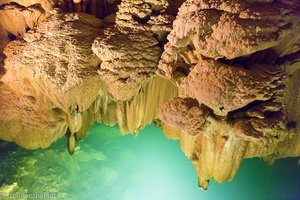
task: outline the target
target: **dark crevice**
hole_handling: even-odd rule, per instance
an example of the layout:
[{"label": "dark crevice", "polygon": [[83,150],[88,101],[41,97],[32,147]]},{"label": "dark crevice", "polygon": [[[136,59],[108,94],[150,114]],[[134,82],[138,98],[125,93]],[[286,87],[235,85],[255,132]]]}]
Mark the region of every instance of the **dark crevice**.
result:
[{"label": "dark crevice", "polygon": [[295,121],[291,121],[287,123],[287,129],[290,130],[296,130],[297,126],[297,123]]},{"label": "dark crevice", "polygon": [[160,10],[153,9],[151,13],[152,16],[158,16],[160,14]]},{"label": "dark crevice", "polygon": [[300,60],[300,50],[297,51],[297,52],[283,56],[283,57],[278,58],[275,64],[279,65],[283,64],[288,61],[289,62],[293,62],[295,60]]},{"label": "dark crevice", "polygon": [[185,104],[189,109],[193,107],[199,107],[199,104],[197,100],[192,98],[188,98],[190,97],[184,99],[185,103]]},{"label": "dark crevice", "polygon": [[222,63],[225,64],[242,68],[246,68],[246,69],[255,64],[265,64],[272,65],[276,63],[278,59],[278,55],[277,54],[273,49],[269,48],[261,51],[258,51],[249,55],[245,56],[238,57],[233,59],[230,59],[222,58],[216,60]]},{"label": "dark crevice", "polygon": [[62,9],[65,12],[73,12],[77,11],[78,12],[87,13],[95,16],[98,18],[103,19],[108,16],[112,14],[115,14],[118,10],[118,6],[121,2],[121,0],[117,0],[111,3],[110,1],[106,0],[100,0],[98,1],[89,1],[88,3],[85,1],[80,2],[82,3],[76,4],[72,2],[73,1],[63,3],[59,2],[55,4],[55,7]]},{"label": "dark crevice", "polygon": [[21,9],[21,10],[26,9],[26,7],[15,2],[9,2],[11,3],[7,3],[0,5],[0,10],[4,10],[6,6],[7,6],[11,5]]},{"label": "dark crevice", "polygon": [[297,51],[297,52],[280,57],[278,57],[277,53],[271,48],[263,50],[262,50],[246,56],[238,57],[233,59],[229,59],[223,58],[217,59],[217,61],[224,64],[247,69],[256,64],[277,65],[281,65],[288,61],[288,62],[292,62],[295,60],[300,60],[300,50]]},{"label": "dark crevice", "polygon": [[[245,117],[247,116],[241,117],[240,118],[239,114],[244,113],[252,109],[253,111],[253,108],[257,107],[262,104],[268,102],[272,102],[272,99],[266,101],[256,100],[243,107],[236,110],[235,110],[228,112],[227,119],[227,120],[229,124],[233,124],[236,121],[242,118],[252,118],[250,117]],[[275,112],[266,112],[268,111],[264,112],[264,116],[265,115],[271,116],[270,115]]]},{"label": "dark crevice", "polygon": [[2,61],[0,61],[0,79],[6,72],[4,66],[4,62]]},{"label": "dark crevice", "polygon": [[[263,103],[267,102],[268,101],[256,100],[243,107],[239,109],[232,111],[233,112],[241,112],[246,111],[254,107],[258,106]],[[270,101],[272,100],[267,100]],[[229,113],[231,113],[230,111]]]},{"label": "dark crevice", "polygon": [[191,41],[186,47],[188,50],[193,51],[196,49],[193,43]]},{"label": "dark crevice", "polygon": [[175,73],[176,72],[186,77],[187,77],[190,72],[189,66],[188,65],[184,66],[183,65],[181,66],[176,67]]},{"label": "dark crevice", "polygon": [[161,49],[164,49],[165,44],[168,42],[167,39],[168,33],[160,32],[156,33],[153,33],[153,37],[157,40],[158,44]]},{"label": "dark crevice", "polygon": [[169,0],[169,5],[166,11],[166,13],[173,16],[177,16],[178,10],[181,5],[182,5],[185,0],[171,0],[170,2]]},{"label": "dark crevice", "polygon": [[153,124],[157,127],[161,128],[162,122],[160,119],[154,119],[153,122]]},{"label": "dark crevice", "polygon": [[147,16],[143,18],[138,17],[140,16],[134,15],[132,16],[134,21],[136,21],[141,24],[148,24],[146,23],[150,20],[150,16]]},{"label": "dark crevice", "polygon": [[26,25],[25,32],[27,32],[31,29],[27,26]]},{"label": "dark crevice", "polygon": [[8,37],[10,41],[11,39],[11,41],[17,39],[16,36],[12,35],[14,34],[8,33]]},{"label": "dark crevice", "polygon": [[224,110],[224,106],[223,106],[219,108],[221,112],[222,111]]},{"label": "dark crevice", "polygon": [[127,78],[120,78],[117,80],[123,83],[126,83],[128,81],[129,77],[125,77]]},{"label": "dark crevice", "polygon": [[[194,65],[188,64],[182,56],[180,56],[177,61],[176,66],[174,73],[175,73],[180,76],[183,75],[181,76],[187,77],[190,72],[191,68],[193,68]],[[188,51],[193,51],[195,48],[191,42],[190,44],[185,47],[185,52],[188,48]]]}]

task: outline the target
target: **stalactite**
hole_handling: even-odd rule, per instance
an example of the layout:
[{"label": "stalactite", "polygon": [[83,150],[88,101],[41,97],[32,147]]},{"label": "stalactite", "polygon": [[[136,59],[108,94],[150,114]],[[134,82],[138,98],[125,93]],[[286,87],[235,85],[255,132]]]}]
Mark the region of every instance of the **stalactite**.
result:
[{"label": "stalactite", "polygon": [[140,89],[137,94],[133,96],[130,100],[123,102],[117,102],[117,116],[118,122],[121,132],[126,133],[130,132],[134,133],[138,133],[142,128],[151,123],[157,117],[160,105],[161,105],[168,100],[176,96],[177,96],[177,87],[167,80],[159,77],[155,77],[144,83],[142,85]]},{"label": "stalactite", "polygon": [[[179,0],[174,1],[166,0],[159,1],[147,0],[134,1],[78,0],[47,1],[41,0],[1,0],[0,5],[0,51],[0,139],[11,141],[27,149],[46,148],[63,136],[67,136],[67,148],[70,154],[74,154],[76,142],[85,138],[89,128],[93,123],[98,122],[110,125],[118,125],[122,134],[138,134],[141,129],[152,122],[162,129],[167,138],[180,141],[181,149],[194,165],[197,173],[199,186],[206,190],[212,177],[218,183],[232,180],[244,158],[260,157],[270,164],[279,158],[300,155],[300,59],[299,40],[300,22],[297,12],[300,6],[298,1],[227,1]],[[2,49],[6,45],[2,55]]]}]

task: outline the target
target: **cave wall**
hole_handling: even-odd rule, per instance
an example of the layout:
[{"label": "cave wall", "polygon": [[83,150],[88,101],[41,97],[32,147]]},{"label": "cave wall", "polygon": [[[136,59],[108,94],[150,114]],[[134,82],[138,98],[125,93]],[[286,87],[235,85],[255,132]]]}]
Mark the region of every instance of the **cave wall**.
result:
[{"label": "cave wall", "polygon": [[210,177],[220,183],[233,179],[241,163],[244,158],[260,157],[271,164],[277,159],[292,156],[300,156],[299,107],[300,53],[300,20],[299,15],[300,3],[296,1],[214,1],[192,0],[180,1],[156,1],[152,0],[134,1],[125,0],[119,1],[69,1],[35,0],[29,1],[13,0],[0,0],[0,48],[1,52],[0,67],[0,139],[14,142],[26,149],[47,148],[60,137],[67,136],[69,153],[74,154],[76,142],[84,138],[89,127],[96,121],[110,125],[118,124],[122,134],[136,134],[148,124],[153,122],[163,130],[167,138],[180,140],[182,150],[193,163],[199,178],[199,186],[204,189],[208,187]]}]

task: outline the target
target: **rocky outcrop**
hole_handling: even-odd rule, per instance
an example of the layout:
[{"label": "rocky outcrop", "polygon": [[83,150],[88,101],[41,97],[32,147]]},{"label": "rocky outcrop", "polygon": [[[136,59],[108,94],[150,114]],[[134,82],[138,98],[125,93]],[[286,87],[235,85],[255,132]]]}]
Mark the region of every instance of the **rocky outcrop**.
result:
[{"label": "rocky outcrop", "polygon": [[[6,137],[10,135],[4,130],[10,130],[5,126],[18,120],[19,126],[19,130],[9,137],[9,141],[15,141],[22,146],[28,148],[47,147],[54,141],[65,133],[68,124],[72,133],[77,132],[81,125],[80,112],[87,109],[97,96],[100,83],[97,72],[97,68],[100,62],[97,57],[93,54],[91,48],[92,42],[89,38],[96,37],[97,32],[97,28],[101,26],[101,21],[88,15],[81,15],[73,14],[65,15],[59,14],[51,17],[46,20],[33,31],[30,31],[24,35],[24,40],[16,40],[10,43],[6,48],[4,52],[7,58],[5,60],[5,70],[7,71],[1,79],[2,84],[7,94],[2,96],[2,102],[6,102],[10,105],[2,104],[3,108],[1,110],[8,112],[9,118],[4,115],[1,116],[2,133],[5,133]],[[56,134],[51,137],[51,134],[44,138],[42,137],[47,132],[52,132]],[[20,97],[13,99],[5,99],[11,96],[19,95]],[[57,120],[62,122],[58,129],[57,127]],[[44,124],[42,120],[43,112],[46,120]],[[87,88],[93,89],[87,93]],[[15,113],[15,115],[9,114],[10,112]],[[26,107],[22,106],[25,102]],[[49,119],[51,123],[47,123]]]},{"label": "rocky outcrop", "polygon": [[140,89],[139,85],[149,78],[154,76],[157,69],[157,67],[161,54],[161,50],[158,45],[158,42],[150,32],[136,30],[129,28],[116,26],[111,28],[103,29],[93,43],[92,49],[95,54],[101,61],[101,65],[99,70],[99,74],[108,86],[109,84],[108,91],[118,100],[123,101],[129,99]]},{"label": "rocky outcrop", "polygon": [[184,99],[182,98],[174,98],[163,105],[160,110],[161,110],[159,117],[166,123],[173,126],[178,128],[180,130],[185,131],[187,135],[188,134],[193,135],[191,136],[197,135],[201,132],[206,125],[207,117],[209,116],[210,110],[204,108],[200,108],[198,103],[196,100],[189,98]]},{"label": "rocky outcrop", "polygon": [[95,98],[98,91],[91,90],[87,96],[85,89],[87,87],[99,88],[99,85],[97,69],[100,62],[98,58],[92,52],[91,47],[93,40],[97,35],[97,31],[101,26],[101,21],[96,18],[89,15],[70,14],[66,15],[59,14],[51,17],[46,20],[33,31],[30,31],[24,35],[24,40],[15,40],[9,44],[4,52],[6,56],[5,64],[5,68],[10,71],[23,72],[23,76],[27,76],[30,81],[37,89],[46,93],[49,98],[63,110],[67,112],[72,112],[77,109],[80,110],[86,110]]},{"label": "rocky outcrop", "polygon": [[[70,154],[74,154],[75,141],[83,138],[91,124],[96,121],[112,125],[118,122],[122,133],[136,133],[146,125],[152,122],[157,117],[159,106],[167,100],[177,95],[177,88],[169,81],[155,76],[161,52],[157,41],[152,33],[118,26],[114,26],[103,29],[102,21],[90,15],[70,13],[71,14],[55,14],[45,20],[32,30],[25,33],[23,39],[11,42],[4,50],[6,72],[1,79],[3,89],[1,110],[11,116],[1,115],[0,121],[1,138],[10,141],[14,141],[22,147],[32,149],[41,147],[46,148],[58,138],[66,133],[68,140],[68,147]],[[167,92],[163,93],[156,93],[157,89]],[[44,136],[48,131],[49,135]]]},{"label": "rocky outcrop", "polygon": [[42,21],[48,16],[51,9],[53,9],[53,2],[49,0],[31,1],[25,1],[19,0],[15,1],[7,0],[2,0],[0,3],[0,26],[1,26],[16,37],[21,38],[28,29],[31,29]]},{"label": "rocky outcrop", "polygon": [[170,15],[167,15],[166,10],[168,6],[168,0],[159,1],[151,0],[137,1],[123,0],[119,7],[119,11],[116,17],[116,23],[119,25],[134,28],[139,28],[144,30],[161,31],[171,31],[171,24],[173,20]]},{"label": "rocky outcrop", "polygon": [[[182,6],[175,21],[172,31],[168,37],[169,42],[165,47],[165,51],[162,57],[159,72],[168,77],[177,75],[173,72],[177,69],[183,69],[189,65],[196,64],[200,56],[216,59],[222,58],[231,59],[249,55],[262,50],[269,49],[279,57],[296,52],[299,47],[299,36],[296,34],[299,30],[299,20],[298,16],[299,2],[295,1],[288,3],[284,1],[280,2],[260,3],[252,3],[248,1],[218,1],[214,3],[210,1],[192,0],[188,0]],[[268,57],[272,60],[272,54],[259,57],[261,58]]]},{"label": "rocky outcrop", "polygon": [[[177,132],[177,136],[184,144],[182,148],[186,155],[191,158],[199,176],[199,186],[204,189],[207,189],[210,178],[214,178],[215,181],[221,183],[227,180],[231,180],[235,175],[243,158],[263,157],[270,162],[273,162],[275,157],[280,157],[288,155],[289,148],[283,146],[284,143],[293,141],[295,138],[295,130],[289,129],[287,127],[286,121],[283,117],[282,113],[274,113],[263,119],[252,117],[242,118],[230,121],[228,119],[215,115],[212,110],[203,105],[199,106],[198,101],[191,99],[176,98],[169,101],[162,106],[159,115],[161,120],[171,126],[182,131],[164,130],[168,136],[172,132]],[[188,143],[187,141],[192,142],[192,144]]]},{"label": "rocky outcrop", "polygon": [[279,69],[276,69],[276,67],[263,65],[257,65],[247,69],[223,64],[212,59],[203,59],[196,64],[190,71],[187,77],[182,80],[180,86],[187,96],[197,99],[197,101],[213,109],[214,113],[221,116],[226,116],[230,112],[241,108],[255,101],[266,101],[276,97],[276,92],[279,92],[282,79],[282,75]]},{"label": "rocky outcrop", "polygon": [[[298,1],[221,1],[199,0],[158,1],[152,0],[133,1],[125,0],[121,1],[51,1],[47,0],[25,1],[1,1],[0,12],[1,21],[0,34],[1,38],[0,50],[6,45],[0,61],[0,139],[12,141],[27,149],[46,148],[63,135],[67,136],[69,153],[74,154],[76,141],[84,138],[90,126],[96,121],[110,125],[118,124],[122,134],[132,133],[136,134],[146,125],[153,122],[163,130],[167,138],[180,140],[182,150],[193,163],[199,178],[199,186],[206,190],[211,178],[220,183],[225,181],[232,180],[244,158],[260,157],[272,164],[276,159],[289,156],[300,156],[300,99],[299,83],[300,77],[300,38],[298,33],[300,29],[299,11],[300,5]],[[11,33],[18,37],[15,41]],[[78,13],[61,13],[75,11]],[[177,8],[182,4],[180,8],[177,15]],[[52,10],[55,6],[61,9]],[[95,16],[106,19],[101,20]]]},{"label": "rocky outcrop", "polygon": [[[296,1],[288,2],[215,1],[187,0],[180,9],[171,32],[168,37],[169,42],[165,46],[165,50],[160,61],[158,73],[174,82],[179,88],[179,98],[171,100],[162,106],[159,115],[162,121],[173,127],[169,132],[177,129],[178,138],[182,138],[181,134],[186,134],[193,143],[193,148],[182,148],[188,156],[192,159],[199,177],[199,186],[206,190],[210,177],[219,183],[233,178],[243,158],[260,157],[271,163],[277,158],[284,157],[288,155],[299,155],[299,130],[298,126],[299,120],[289,115],[291,102],[299,102],[295,99],[290,97],[290,83],[296,84],[295,79],[298,68],[290,66],[291,60],[298,64],[300,45],[300,38],[294,34],[299,31],[300,25],[297,11],[300,4]],[[292,145],[284,147],[286,143]],[[185,138],[184,143],[189,145]]]}]

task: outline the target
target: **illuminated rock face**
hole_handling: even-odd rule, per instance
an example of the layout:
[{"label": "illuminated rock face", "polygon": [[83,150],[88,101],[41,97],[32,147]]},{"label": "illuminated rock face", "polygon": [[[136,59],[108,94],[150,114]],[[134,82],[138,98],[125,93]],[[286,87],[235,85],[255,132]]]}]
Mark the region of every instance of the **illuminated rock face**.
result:
[{"label": "illuminated rock face", "polygon": [[9,0],[0,0],[0,25],[6,29],[11,33],[20,39],[27,30],[27,29],[31,29],[46,18],[50,14],[49,12],[53,7],[53,2],[49,0],[15,0],[17,1]]},{"label": "illuminated rock face", "polygon": [[[1,138],[15,142],[26,148],[48,147],[54,141],[66,133],[69,140],[68,145],[71,155],[74,150],[75,138],[79,139],[83,138],[89,126],[96,120],[102,121],[108,124],[114,124],[118,122],[124,133],[131,132],[137,132],[152,121],[157,115],[159,106],[168,99],[177,95],[177,89],[171,82],[155,76],[161,52],[156,39],[150,33],[143,31],[137,31],[123,27],[112,27],[102,30],[102,22],[93,16],[85,14],[75,14],[54,14],[38,26],[24,34],[23,40],[16,40],[10,43],[5,49],[5,73],[1,80],[3,88],[1,97],[3,102],[1,109],[7,115],[1,115]],[[160,88],[169,92],[163,93],[154,93]],[[47,119],[44,123],[43,118]]]},{"label": "illuminated rock face", "polygon": [[[300,22],[296,11],[299,7],[299,2],[295,1],[285,2],[258,2],[254,3],[250,1],[215,1],[187,0],[181,7],[168,38],[168,42],[165,46],[164,52],[160,61],[158,73],[170,79],[178,86],[180,98],[171,100],[162,106],[159,115],[161,120],[173,127],[180,130],[179,135],[186,134],[193,143],[192,148],[182,147],[186,154],[192,159],[199,177],[199,186],[206,190],[210,177],[219,183],[233,178],[243,158],[260,157],[271,163],[277,158],[289,156],[299,156],[299,114],[293,114],[292,107],[298,111],[299,92],[294,93],[296,98],[290,96],[298,83],[299,73],[300,38],[294,34],[300,30]],[[189,145],[184,137],[185,145]]]},{"label": "illuminated rock face", "polygon": [[[300,135],[299,131],[300,117],[300,86],[300,35],[299,1],[210,1],[199,0],[157,1],[153,0],[131,1],[80,1],[52,1],[48,0],[24,1],[0,1],[0,48],[1,52],[0,67],[0,139],[12,141],[27,149],[46,148],[63,135],[68,136],[68,153],[73,154],[77,140],[84,138],[89,127],[96,121],[111,125],[118,124],[122,133],[137,133],[149,123],[156,122],[163,130],[167,138],[179,139],[184,153],[192,160],[198,175],[200,188],[207,189],[210,177],[219,183],[233,179],[243,158],[261,157],[270,163],[279,158],[290,156],[300,156]],[[51,10],[58,6],[61,10]],[[76,11],[79,13],[66,13],[70,11]],[[18,37],[15,41],[11,34]],[[182,4],[178,13],[176,9]],[[115,13],[117,4],[119,11]]]}]

